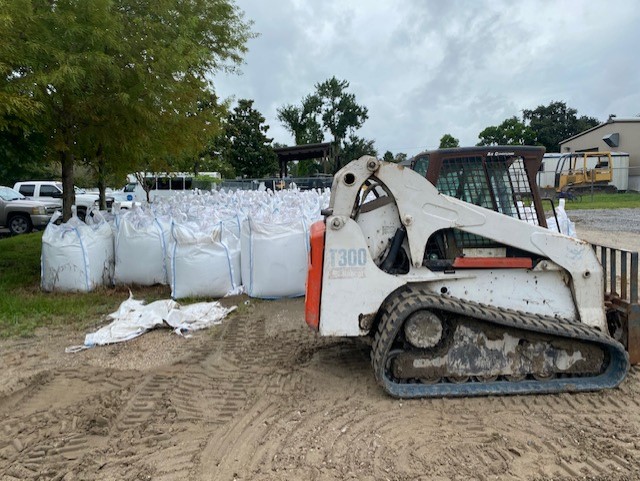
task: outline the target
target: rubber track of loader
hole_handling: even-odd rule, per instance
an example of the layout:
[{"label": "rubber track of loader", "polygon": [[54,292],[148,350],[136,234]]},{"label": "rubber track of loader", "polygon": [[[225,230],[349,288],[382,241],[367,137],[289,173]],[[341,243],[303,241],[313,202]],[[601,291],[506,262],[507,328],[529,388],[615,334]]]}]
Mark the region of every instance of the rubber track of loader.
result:
[{"label": "rubber track of loader", "polygon": [[[372,348],[372,363],[377,382],[392,396],[402,398],[475,396],[596,391],[602,389],[615,387],[623,381],[629,368],[628,355],[623,346],[612,338],[596,329],[575,321],[521,312],[458,299],[454,297],[439,295],[418,287],[406,286],[396,291],[382,307],[380,321]],[[426,384],[398,382],[389,377],[387,371],[387,358],[397,335],[406,318],[417,309],[434,309],[481,320],[496,325],[560,337],[571,340],[591,342],[600,345],[608,355],[609,361],[602,373],[592,376],[557,378],[541,381],[530,379],[519,381],[500,380],[485,382],[447,383]]]}]

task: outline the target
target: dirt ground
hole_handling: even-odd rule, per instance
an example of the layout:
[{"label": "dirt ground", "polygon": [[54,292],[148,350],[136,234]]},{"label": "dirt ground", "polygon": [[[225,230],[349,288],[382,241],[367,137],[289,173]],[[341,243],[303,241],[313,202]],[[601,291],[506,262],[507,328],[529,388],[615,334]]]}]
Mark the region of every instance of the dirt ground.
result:
[{"label": "dirt ground", "polygon": [[[185,339],[161,329],[126,343],[65,354],[65,347],[83,342],[84,331],[41,330],[34,338],[0,341],[0,480],[286,480],[461,480],[562,479],[627,480],[640,479],[640,370],[634,367],[620,388],[600,393],[443,400],[395,400],[385,395],[374,382],[370,366],[368,345],[353,340],[317,338],[303,323],[303,300],[257,301],[244,297],[227,300],[240,306],[223,324]],[[578,223],[578,234],[591,241],[640,250],[638,234],[583,229]]]}]

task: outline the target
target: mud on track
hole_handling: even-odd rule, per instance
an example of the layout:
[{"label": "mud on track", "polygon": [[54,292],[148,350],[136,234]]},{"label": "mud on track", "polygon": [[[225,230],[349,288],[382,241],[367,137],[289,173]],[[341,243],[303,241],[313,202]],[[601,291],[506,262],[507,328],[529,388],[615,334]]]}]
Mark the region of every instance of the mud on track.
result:
[{"label": "mud on track", "polygon": [[82,342],[83,332],[41,331],[34,339],[0,341],[0,480],[57,480],[130,479],[177,480],[322,480],[345,479],[372,480],[561,479],[640,480],[640,370],[634,368],[619,390],[588,394],[441,400],[393,400],[382,393],[373,380],[367,345],[356,341],[318,338],[303,324],[303,299],[264,302],[235,298],[242,308],[221,325],[185,340],[166,331],[155,331],[128,343],[89,350],[73,355],[64,354],[64,347]]}]

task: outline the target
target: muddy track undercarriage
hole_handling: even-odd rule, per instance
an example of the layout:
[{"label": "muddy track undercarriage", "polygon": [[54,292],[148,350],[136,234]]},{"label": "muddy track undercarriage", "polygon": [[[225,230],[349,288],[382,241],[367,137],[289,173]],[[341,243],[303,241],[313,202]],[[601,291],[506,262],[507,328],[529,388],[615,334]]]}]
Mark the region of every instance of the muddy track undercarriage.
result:
[{"label": "muddy track undercarriage", "polygon": [[391,395],[398,397],[439,397],[594,391],[617,386],[625,377],[629,365],[628,356],[623,346],[606,334],[577,322],[488,306],[433,293],[423,288],[409,285],[394,292],[382,306],[372,351],[372,362],[377,382]]}]

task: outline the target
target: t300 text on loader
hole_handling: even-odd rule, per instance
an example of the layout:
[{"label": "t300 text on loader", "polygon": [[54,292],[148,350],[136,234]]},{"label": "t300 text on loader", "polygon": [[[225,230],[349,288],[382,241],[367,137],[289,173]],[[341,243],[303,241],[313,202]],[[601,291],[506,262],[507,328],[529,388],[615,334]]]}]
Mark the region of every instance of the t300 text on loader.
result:
[{"label": "t300 text on loader", "polygon": [[376,380],[389,395],[408,398],[592,391],[619,385],[629,369],[629,355],[624,345],[638,342],[637,253],[635,258],[635,298],[621,310],[603,291],[605,271],[591,244],[548,230],[534,177],[545,149],[530,147],[448,149],[420,157],[413,169],[365,156],[343,167],[334,177],[329,208],[324,213],[325,219],[311,226],[311,248],[305,305],[307,323],[324,336],[369,336],[372,344],[372,363]]}]

